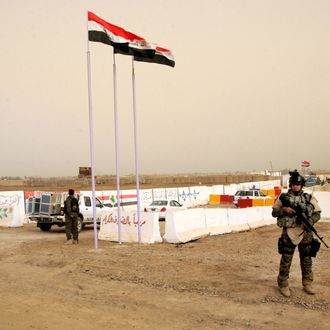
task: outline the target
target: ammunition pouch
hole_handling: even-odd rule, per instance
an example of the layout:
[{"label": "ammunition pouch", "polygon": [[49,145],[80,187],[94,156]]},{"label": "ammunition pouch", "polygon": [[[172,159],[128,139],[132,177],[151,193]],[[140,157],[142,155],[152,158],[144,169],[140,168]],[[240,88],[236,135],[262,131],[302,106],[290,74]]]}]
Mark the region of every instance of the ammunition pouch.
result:
[{"label": "ammunition pouch", "polygon": [[284,244],[283,239],[281,236],[278,240],[278,252],[281,256],[283,254],[284,250]]},{"label": "ammunition pouch", "polygon": [[310,256],[312,257],[316,257],[318,251],[319,251],[321,243],[318,240],[318,239],[313,238],[312,242],[311,243]]},{"label": "ammunition pouch", "polygon": [[296,245],[295,245],[291,242],[286,242],[283,236],[281,236],[278,240],[278,253],[282,255],[284,254],[293,255],[295,250]]}]

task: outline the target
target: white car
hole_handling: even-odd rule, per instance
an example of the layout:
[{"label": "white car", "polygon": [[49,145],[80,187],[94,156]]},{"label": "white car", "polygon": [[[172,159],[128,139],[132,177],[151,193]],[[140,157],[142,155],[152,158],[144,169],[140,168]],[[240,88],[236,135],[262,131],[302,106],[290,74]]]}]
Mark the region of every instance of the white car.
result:
[{"label": "white car", "polygon": [[258,189],[251,189],[249,190],[239,190],[235,193],[234,198],[233,204],[237,205],[239,199],[268,199],[272,197],[268,196]]},{"label": "white car", "polygon": [[155,212],[159,213],[159,218],[161,219],[165,219],[167,210],[171,210],[184,209],[183,205],[178,202],[179,201],[173,200],[154,200],[149,206],[145,208],[144,209],[145,212]]}]

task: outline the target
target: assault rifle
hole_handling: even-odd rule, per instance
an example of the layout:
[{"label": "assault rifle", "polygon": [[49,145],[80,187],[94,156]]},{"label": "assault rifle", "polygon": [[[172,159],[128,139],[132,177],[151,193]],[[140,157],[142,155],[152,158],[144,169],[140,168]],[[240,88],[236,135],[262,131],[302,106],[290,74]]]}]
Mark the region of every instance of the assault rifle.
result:
[{"label": "assault rifle", "polygon": [[305,204],[296,202],[294,203],[293,204],[287,196],[287,195],[282,194],[280,197],[283,206],[288,207],[290,207],[296,212],[298,220],[304,225],[306,231],[309,232],[313,232],[328,249],[330,247],[324,242],[323,237],[320,237],[313,225],[313,223],[312,219],[308,216],[307,212],[307,208]]}]

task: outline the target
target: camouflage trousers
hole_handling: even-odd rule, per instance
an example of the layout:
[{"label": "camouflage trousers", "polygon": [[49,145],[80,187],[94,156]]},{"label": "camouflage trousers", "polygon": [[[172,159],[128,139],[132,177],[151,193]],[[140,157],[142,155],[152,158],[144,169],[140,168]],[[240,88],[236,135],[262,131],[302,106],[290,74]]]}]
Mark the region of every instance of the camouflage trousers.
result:
[{"label": "camouflage trousers", "polygon": [[[311,245],[313,238],[312,232],[305,232],[303,239],[298,245],[298,249],[300,258],[300,265],[302,276],[302,284],[305,285],[312,283],[313,279],[312,264],[311,249]],[[279,287],[287,287],[288,285],[289,274],[292,261],[296,246],[291,241],[289,237],[285,228],[283,228],[282,236],[283,250],[281,259],[280,263],[279,272],[277,280]]]},{"label": "camouflage trousers", "polygon": [[72,219],[71,217],[66,215],[65,218],[65,226],[66,236],[68,240],[73,238],[74,240],[78,240],[78,216],[74,216]]}]

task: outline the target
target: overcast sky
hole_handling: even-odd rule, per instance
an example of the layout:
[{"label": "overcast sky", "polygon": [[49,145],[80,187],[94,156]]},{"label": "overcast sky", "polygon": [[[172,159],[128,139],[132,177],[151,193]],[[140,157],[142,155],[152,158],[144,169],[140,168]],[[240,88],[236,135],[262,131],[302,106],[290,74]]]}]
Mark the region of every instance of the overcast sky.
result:
[{"label": "overcast sky", "polygon": [[[141,174],[186,173],[211,173],[270,169],[299,168],[301,161],[308,160],[314,169],[330,169],[328,150],[330,137],[330,43],[330,1],[326,0],[116,0],[81,1],[77,0],[0,0],[0,15],[2,24],[0,68],[1,152],[0,176],[76,176],[79,166],[90,166],[90,156],[86,52],[87,48],[87,9],[108,21],[172,51],[176,61],[176,67],[135,62],[138,141]],[[115,174],[115,157],[113,101],[113,48],[100,43],[90,42],[91,58],[95,168],[95,174]],[[116,55],[118,78],[119,165],[121,175],[135,173],[132,102],[131,60],[130,56]]]}]

